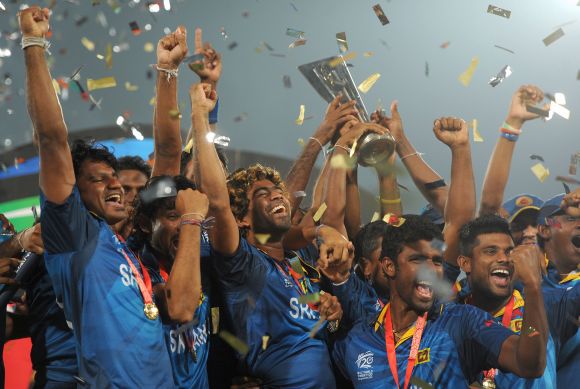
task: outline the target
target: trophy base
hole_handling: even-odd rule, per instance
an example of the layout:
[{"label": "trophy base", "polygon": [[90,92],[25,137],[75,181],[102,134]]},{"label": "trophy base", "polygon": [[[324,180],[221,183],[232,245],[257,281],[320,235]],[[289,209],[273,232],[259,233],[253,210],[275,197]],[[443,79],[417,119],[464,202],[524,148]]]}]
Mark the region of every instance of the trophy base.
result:
[{"label": "trophy base", "polygon": [[386,134],[380,135],[375,133],[371,133],[362,136],[359,140],[359,145],[357,153],[358,155],[358,164],[364,167],[373,166],[383,162],[393,154],[395,150],[395,142],[390,134]]}]

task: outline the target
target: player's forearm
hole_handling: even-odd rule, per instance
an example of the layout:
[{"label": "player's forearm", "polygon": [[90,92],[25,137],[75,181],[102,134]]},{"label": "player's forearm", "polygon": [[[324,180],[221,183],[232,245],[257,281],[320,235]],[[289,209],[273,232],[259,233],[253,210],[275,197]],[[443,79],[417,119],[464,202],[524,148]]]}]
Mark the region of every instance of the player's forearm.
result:
[{"label": "player's forearm", "polygon": [[505,189],[508,181],[511,164],[515,147],[515,143],[504,138],[500,137],[497,142],[489,162],[483,184],[480,208],[480,215],[489,214],[496,214],[501,208],[504,196]]},{"label": "player's forearm", "polygon": [[[346,203],[346,170],[344,166],[340,167],[331,167],[328,174],[326,188],[323,202],[326,204],[327,208],[321,219],[321,223],[332,227],[340,231],[343,235],[346,234],[344,223]],[[341,148],[335,148],[331,158],[348,158],[347,152]]]},{"label": "player's forearm", "polygon": [[524,291],[526,299],[522,327],[517,346],[517,360],[520,371],[520,375],[527,377],[538,377],[542,375],[546,365],[546,350],[548,334],[548,326],[541,287],[538,285],[533,287],[525,287]]},{"label": "player's forearm", "polygon": [[156,105],[154,113],[154,127],[155,161],[152,176],[165,175],[175,175],[179,174],[181,150],[182,146],[182,142],[180,130],[180,118],[177,97],[177,77],[168,78],[165,72],[158,71],[156,87]]},{"label": "player's forearm", "polygon": [[360,197],[357,174],[358,169],[356,167],[347,173],[346,182],[346,193],[345,214],[344,221],[347,234],[350,239],[354,239],[354,238],[360,229],[361,220],[360,201]]},{"label": "player's forearm", "polygon": [[327,158],[324,164],[323,168],[318,177],[315,184],[313,192],[312,201],[312,208],[317,209],[321,204],[323,200],[324,192],[324,188],[327,181],[328,174],[330,170],[330,158]]},{"label": "player's forearm", "polygon": [[387,169],[383,170],[377,169],[379,184],[381,217],[389,213],[400,215],[403,213],[402,208],[402,204],[400,194],[395,172],[388,170],[394,168],[394,162],[387,165]]},{"label": "player's forearm", "polygon": [[286,178],[286,185],[290,195],[290,200],[293,213],[299,206],[303,198],[294,196],[292,194],[298,191],[303,191],[308,184],[313,167],[321,150],[319,143],[314,140],[310,139],[304,148],[298,159],[296,160]]},{"label": "player's forearm", "polygon": [[186,323],[192,320],[199,303],[202,290],[200,268],[200,235],[201,231],[200,227],[196,225],[185,224],[181,226],[179,237],[179,244],[174,263],[165,288],[167,305],[169,315],[170,319],[179,323]]}]

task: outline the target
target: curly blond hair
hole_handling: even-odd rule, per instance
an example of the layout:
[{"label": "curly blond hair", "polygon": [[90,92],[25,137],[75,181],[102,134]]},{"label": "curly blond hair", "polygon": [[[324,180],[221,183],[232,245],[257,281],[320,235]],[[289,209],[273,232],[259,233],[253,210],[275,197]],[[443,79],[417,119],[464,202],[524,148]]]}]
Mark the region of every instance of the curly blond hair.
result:
[{"label": "curly blond hair", "polygon": [[262,180],[268,180],[281,189],[286,193],[286,187],[278,171],[270,167],[264,166],[258,163],[245,168],[241,168],[233,172],[228,178],[227,184],[229,193],[231,209],[236,219],[240,220],[244,218],[248,211],[250,201],[248,197],[248,192],[254,182]]}]

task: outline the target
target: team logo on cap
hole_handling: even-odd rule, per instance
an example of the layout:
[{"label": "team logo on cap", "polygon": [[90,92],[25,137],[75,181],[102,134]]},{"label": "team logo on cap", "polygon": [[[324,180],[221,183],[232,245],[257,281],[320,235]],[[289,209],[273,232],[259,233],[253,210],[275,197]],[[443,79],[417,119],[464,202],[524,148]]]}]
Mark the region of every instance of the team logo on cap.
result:
[{"label": "team logo on cap", "polygon": [[519,196],[515,201],[515,205],[520,208],[533,204],[533,200],[531,197],[527,196]]}]

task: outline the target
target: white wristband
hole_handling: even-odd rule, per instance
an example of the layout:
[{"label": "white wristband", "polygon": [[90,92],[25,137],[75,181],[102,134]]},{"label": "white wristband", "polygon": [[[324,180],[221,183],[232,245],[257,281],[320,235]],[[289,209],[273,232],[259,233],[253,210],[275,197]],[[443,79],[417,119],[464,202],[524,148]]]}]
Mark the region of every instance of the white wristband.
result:
[{"label": "white wristband", "polygon": [[177,78],[179,69],[177,68],[173,70],[169,69],[162,68],[157,65],[150,65],[155,68],[159,71],[163,72],[167,74],[167,79],[168,83],[170,81],[171,77],[173,77]]},{"label": "white wristband", "polygon": [[338,283],[336,283],[332,282],[332,285],[335,286],[341,286],[345,284],[349,281],[350,277],[350,273],[349,275],[345,281]]},{"label": "white wristband", "polygon": [[21,48],[24,49],[31,46],[39,46],[44,48],[46,52],[50,55],[51,54],[49,50],[49,48],[51,45],[49,41],[42,37],[22,37],[21,42]]}]

